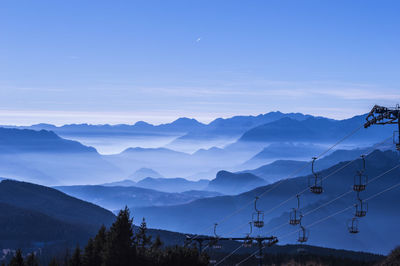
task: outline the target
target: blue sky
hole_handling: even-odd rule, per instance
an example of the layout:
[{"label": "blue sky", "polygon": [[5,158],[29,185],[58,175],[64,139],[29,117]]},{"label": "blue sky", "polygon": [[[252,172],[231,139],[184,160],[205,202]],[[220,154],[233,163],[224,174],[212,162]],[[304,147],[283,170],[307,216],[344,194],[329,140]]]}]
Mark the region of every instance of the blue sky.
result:
[{"label": "blue sky", "polygon": [[1,2],[0,15],[0,124],[27,124],[46,122],[58,124],[71,123],[131,123],[142,120],[158,123],[167,122],[181,116],[193,117],[206,122],[216,117],[227,117],[240,114],[257,114],[275,110],[286,112],[300,112],[342,118],[369,111],[373,104],[393,105],[399,102],[400,60],[400,1],[337,0],[331,1],[286,0],[240,1],[188,1],[78,1],[6,0]]}]

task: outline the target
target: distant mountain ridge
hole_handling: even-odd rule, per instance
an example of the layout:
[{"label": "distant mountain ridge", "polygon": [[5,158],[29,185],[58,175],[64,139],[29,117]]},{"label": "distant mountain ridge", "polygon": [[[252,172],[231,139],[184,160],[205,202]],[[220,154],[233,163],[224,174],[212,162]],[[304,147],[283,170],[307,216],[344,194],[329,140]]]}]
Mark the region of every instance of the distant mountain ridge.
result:
[{"label": "distant mountain ridge", "polygon": [[60,137],[53,132],[45,130],[38,131],[25,129],[4,128],[0,128],[0,176],[7,176],[14,179],[40,183],[53,184],[89,182],[111,179],[116,175],[121,175],[121,170],[104,159],[94,148],[83,145],[76,141],[67,140]]},{"label": "distant mountain ridge", "polygon": [[[362,127],[365,122],[366,115],[360,115],[348,119],[340,120],[336,120],[319,117],[310,117],[301,121],[287,117],[252,128],[243,134],[237,142],[279,142],[283,141],[298,142],[315,142],[313,143],[324,142],[337,141],[338,136],[343,136],[347,133],[349,133],[358,127]],[[361,130],[355,135],[355,142],[372,141],[376,142],[382,140],[385,136],[389,136],[392,134],[393,128],[389,127],[373,127]]]},{"label": "distant mountain ridge", "polygon": [[148,177],[137,182],[136,186],[144,188],[153,189],[161,191],[170,192],[174,193],[175,192],[182,192],[190,190],[204,190],[207,186],[209,184],[209,180],[190,181],[186,179],[182,178],[156,178]]},{"label": "distant mountain ridge", "polygon": [[[149,226],[184,232],[193,232],[202,233],[198,229],[212,224],[241,209],[241,213],[230,217],[229,221],[219,225],[219,233],[223,235],[236,229],[241,225],[248,223],[254,211],[252,205],[242,210],[244,205],[254,200],[254,197],[263,194],[257,204],[258,208],[269,213],[265,218],[266,226],[265,230],[271,230],[281,224],[288,224],[289,212],[297,204],[294,196],[290,201],[285,200],[308,187],[308,176],[302,176],[295,178],[289,179],[280,184],[278,188],[272,189],[276,183],[258,188],[235,196],[223,196],[197,200],[190,203],[176,206],[137,208],[133,208],[138,215],[148,217],[152,222]],[[334,217],[312,228],[312,235],[309,244],[330,247],[386,253],[398,244],[396,238],[390,237],[398,226],[397,219],[400,210],[398,204],[392,204],[398,198],[398,189],[386,193],[369,202],[369,211],[366,217],[361,219],[360,224],[361,233],[355,236],[350,235],[347,230],[346,221],[353,216],[353,209]],[[350,189],[353,183],[353,177],[362,164],[360,159],[338,172],[334,171],[343,167],[347,162],[342,162],[320,172],[321,177],[333,174],[323,182],[324,192],[318,196],[314,195],[307,191],[301,197],[301,209],[306,212],[337,197]],[[375,177],[397,165],[400,157],[393,151],[374,151],[367,159],[367,175],[371,178]],[[304,218],[304,224],[307,225],[349,206],[353,206],[355,196],[353,192],[331,204],[324,207]],[[399,182],[400,169],[396,169],[380,178],[379,180],[368,186],[363,199],[373,195]],[[296,230],[288,225],[275,233],[278,237]],[[296,242],[296,233],[290,238],[284,240],[280,243]],[[284,201],[285,204],[275,207]],[[244,228],[242,233],[246,233]],[[206,212],[207,216],[202,215]],[[158,220],[154,220],[156,216]]]},{"label": "distant mountain ridge", "polygon": [[89,185],[80,185],[78,186],[56,186],[54,188],[73,197],[81,199],[103,207],[113,211],[121,209],[126,205],[135,207],[156,206],[162,206],[183,204],[201,198],[216,196],[222,195],[216,192],[200,191],[196,191],[193,193],[172,193],[164,192],[153,189],[145,188],[134,186],[111,186]]},{"label": "distant mountain ridge", "polygon": [[216,178],[211,180],[208,185],[207,189],[213,191],[217,191],[226,194],[237,194],[245,192],[260,186],[266,185],[267,183],[265,180],[251,173],[233,173],[226,171],[219,171],[216,176]]},{"label": "distant mountain ridge", "polygon": [[57,126],[50,124],[37,124],[30,126],[2,126],[5,127],[11,127],[21,129],[46,130],[50,130],[62,135],[77,135],[82,133],[92,135],[101,135],[108,134],[119,135],[139,133],[144,134],[149,134],[182,133],[194,129],[206,126],[196,120],[184,117],[185,118],[180,118],[170,123],[155,125],[142,121],[139,121],[132,125],[122,124],[115,125],[103,124],[99,125],[85,124],[69,124],[61,126]]}]

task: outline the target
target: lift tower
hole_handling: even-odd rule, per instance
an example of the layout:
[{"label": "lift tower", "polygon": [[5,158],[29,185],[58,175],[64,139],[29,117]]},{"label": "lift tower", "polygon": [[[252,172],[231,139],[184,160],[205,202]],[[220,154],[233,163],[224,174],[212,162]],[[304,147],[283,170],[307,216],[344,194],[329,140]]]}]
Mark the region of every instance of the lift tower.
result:
[{"label": "lift tower", "polygon": [[373,125],[397,124],[398,126],[397,136],[397,140],[393,140],[396,144],[396,149],[400,151],[400,133],[399,135],[400,129],[400,107],[398,104],[396,107],[392,107],[392,108],[375,105],[367,116],[366,118],[367,122],[364,124],[364,128],[367,128]]}]

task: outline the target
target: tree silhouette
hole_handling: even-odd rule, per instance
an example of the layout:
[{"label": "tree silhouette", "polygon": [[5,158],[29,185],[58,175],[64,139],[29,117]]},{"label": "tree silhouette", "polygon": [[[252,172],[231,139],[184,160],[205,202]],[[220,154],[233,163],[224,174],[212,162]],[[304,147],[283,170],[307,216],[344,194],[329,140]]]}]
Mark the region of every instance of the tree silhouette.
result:
[{"label": "tree silhouette", "polygon": [[19,249],[18,249],[15,254],[11,260],[9,264],[9,266],[24,266],[24,260],[22,255],[22,251]]},{"label": "tree silhouette", "polygon": [[26,266],[38,266],[39,264],[37,259],[34,253],[33,252],[29,254],[26,258],[26,263],[25,261]]},{"label": "tree silhouette", "polygon": [[81,253],[81,251],[78,245],[75,249],[75,250],[70,260],[69,261],[68,266],[82,266]]},{"label": "tree silhouette", "polygon": [[136,256],[136,250],[134,247],[133,231],[133,227],[132,223],[133,221],[130,217],[129,209],[126,206],[125,209],[120,211],[115,222],[112,225],[107,235],[105,248],[104,250],[103,265],[124,266],[132,265]]},{"label": "tree silhouette", "polygon": [[142,252],[151,244],[151,236],[147,236],[147,225],[144,217],[136,235],[136,241],[138,249]]}]

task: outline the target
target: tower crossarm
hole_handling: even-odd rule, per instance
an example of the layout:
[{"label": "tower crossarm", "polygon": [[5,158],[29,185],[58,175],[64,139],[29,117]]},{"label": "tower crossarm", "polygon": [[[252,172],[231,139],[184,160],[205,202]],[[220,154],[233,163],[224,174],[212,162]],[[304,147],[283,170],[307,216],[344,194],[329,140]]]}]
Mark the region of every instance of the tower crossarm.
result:
[{"label": "tower crossarm", "polygon": [[378,125],[393,124],[397,124],[399,123],[400,111],[400,107],[396,106],[395,108],[391,108],[375,105],[367,116],[366,119],[367,120],[364,125],[364,128],[367,128],[374,124]]}]

